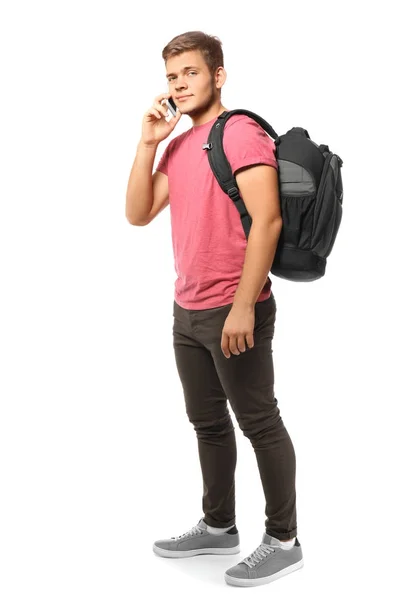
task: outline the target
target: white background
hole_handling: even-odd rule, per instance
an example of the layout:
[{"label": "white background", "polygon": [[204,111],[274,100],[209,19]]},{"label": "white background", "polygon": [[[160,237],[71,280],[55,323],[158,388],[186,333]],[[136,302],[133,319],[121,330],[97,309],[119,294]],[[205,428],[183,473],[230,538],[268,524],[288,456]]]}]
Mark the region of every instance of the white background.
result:
[{"label": "white background", "polygon": [[[0,542],[0,592],[1,600],[179,598],[236,594],[224,581],[223,572],[257,548],[264,530],[264,499],[253,450],[234,420],[238,449],[236,510],[242,553],[231,557],[203,556],[180,560],[162,559],[152,553],[153,540],[183,534],[201,518],[202,485],[195,433],[187,418],[172,347],[174,271],[168,206],[147,228],[130,226],[125,217],[125,190],[140,136],[143,115],[156,95],[166,90],[162,49],[175,35],[200,29],[222,39],[228,77],[221,100],[229,109],[246,108],[262,115],[280,135],[295,125],[306,128],[314,142],[326,144],[343,158],[343,220],[323,279],[302,285],[271,277],[278,308],[274,344],[276,396],[297,456],[298,536],[303,548],[305,568],[251,593],[284,598],[350,598],[356,593],[370,599],[387,588],[393,599],[400,585],[394,580],[399,557],[398,494],[399,323],[398,318],[399,223],[398,142],[398,34],[393,2],[250,2],[240,4],[205,2],[164,3],[84,2],[4,2],[0,12],[1,76],[1,159],[0,278],[1,289]],[[190,117],[183,116],[172,137],[191,127]],[[157,161],[168,142],[159,145]]]}]

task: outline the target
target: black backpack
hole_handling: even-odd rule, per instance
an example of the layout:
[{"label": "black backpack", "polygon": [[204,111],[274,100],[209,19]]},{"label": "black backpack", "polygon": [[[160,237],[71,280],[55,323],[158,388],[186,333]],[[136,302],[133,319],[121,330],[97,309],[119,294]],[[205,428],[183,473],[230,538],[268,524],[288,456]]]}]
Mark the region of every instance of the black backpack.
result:
[{"label": "black backpack", "polygon": [[304,282],[317,280],[325,274],[326,262],[335,241],[342,217],[343,190],[341,172],[343,161],[324,144],[318,145],[310,139],[308,132],[300,127],[294,127],[282,136],[278,136],[271,126],[260,116],[250,111],[239,109],[223,112],[212,126],[207,142],[202,148],[207,150],[210,166],[221,188],[233,201],[240,215],[247,239],[249,234],[252,220],[247,211],[223,148],[223,137],[224,127],[229,118],[236,114],[243,114],[255,120],[273,139],[276,146],[281,213],[283,224],[271,270],[272,274],[287,280]]}]

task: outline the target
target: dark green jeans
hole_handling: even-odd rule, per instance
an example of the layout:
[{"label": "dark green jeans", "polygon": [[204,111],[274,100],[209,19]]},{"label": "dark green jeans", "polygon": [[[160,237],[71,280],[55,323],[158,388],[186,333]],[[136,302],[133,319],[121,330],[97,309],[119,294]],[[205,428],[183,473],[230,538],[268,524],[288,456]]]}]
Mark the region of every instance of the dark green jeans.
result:
[{"label": "dark green jeans", "polygon": [[295,478],[296,472],[296,461],[294,447],[282,420],[274,393],[274,376],[272,342],[275,327],[276,303],[273,293],[270,298],[255,304],[254,347],[238,355],[231,354],[230,358],[225,357],[221,348],[222,328],[233,304],[205,310],[190,310],[182,308],[174,300],[173,311],[173,343],[178,373],[182,383],[187,415],[197,435],[199,455],[203,480],[203,509],[205,523],[215,527],[227,527],[236,523],[235,504],[235,472],[237,456],[234,428],[227,405],[228,400],[241,430],[250,441],[255,453],[266,502],[266,532],[280,540],[292,538],[297,535]]}]

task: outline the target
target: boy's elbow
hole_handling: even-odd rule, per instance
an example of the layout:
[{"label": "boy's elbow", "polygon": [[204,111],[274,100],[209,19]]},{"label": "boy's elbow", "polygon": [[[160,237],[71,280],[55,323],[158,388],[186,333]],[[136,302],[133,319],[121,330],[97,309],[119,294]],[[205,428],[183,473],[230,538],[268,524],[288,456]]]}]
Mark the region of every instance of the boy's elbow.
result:
[{"label": "boy's elbow", "polygon": [[133,219],[128,215],[125,215],[127,220],[130,225],[141,227],[147,225],[147,222],[145,221],[140,221]]}]

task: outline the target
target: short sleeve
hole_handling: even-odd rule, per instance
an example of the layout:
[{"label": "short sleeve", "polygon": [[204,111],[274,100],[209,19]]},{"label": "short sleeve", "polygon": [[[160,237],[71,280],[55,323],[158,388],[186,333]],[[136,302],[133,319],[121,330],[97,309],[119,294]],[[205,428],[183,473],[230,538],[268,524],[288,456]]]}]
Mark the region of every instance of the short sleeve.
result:
[{"label": "short sleeve", "polygon": [[168,162],[169,156],[170,144],[168,144],[162,155],[157,167],[156,170],[168,175]]},{"label": "short sleeve", "polygon": [[223,145],[225,153],[232,169],[233,175],[239,169],[245,167],[258,164],[263,164],[271,166],[278,169],[278,164],[275,155],[275,143],[266,133],[258,123],[249,117],[245,116],[240,116],[234,122],[230,123],[236,117],[233,117],[227,122],[224,130]]}]

